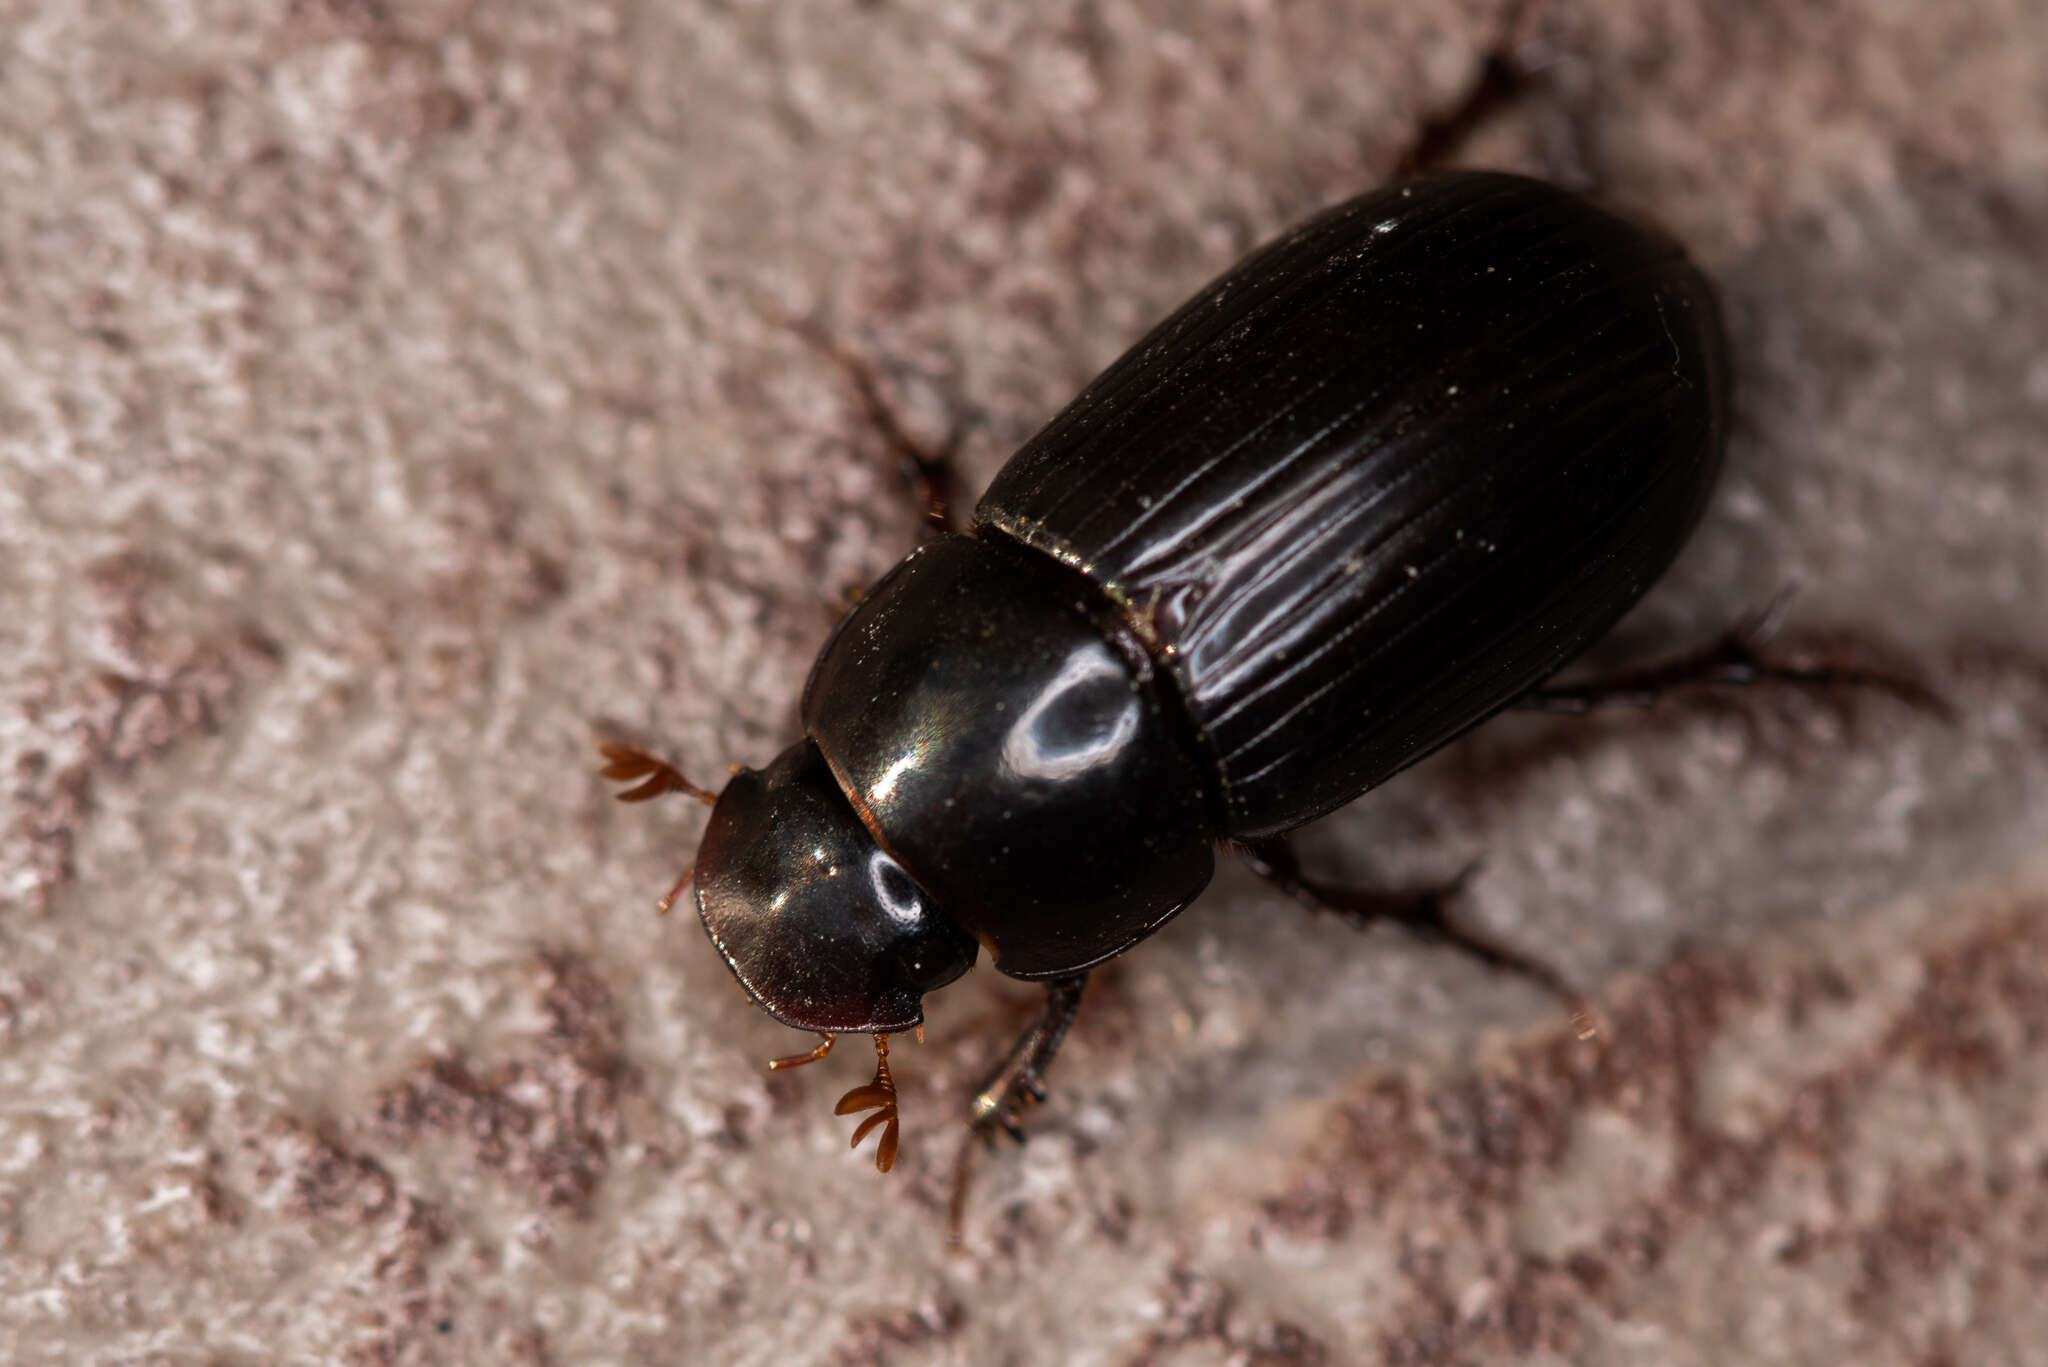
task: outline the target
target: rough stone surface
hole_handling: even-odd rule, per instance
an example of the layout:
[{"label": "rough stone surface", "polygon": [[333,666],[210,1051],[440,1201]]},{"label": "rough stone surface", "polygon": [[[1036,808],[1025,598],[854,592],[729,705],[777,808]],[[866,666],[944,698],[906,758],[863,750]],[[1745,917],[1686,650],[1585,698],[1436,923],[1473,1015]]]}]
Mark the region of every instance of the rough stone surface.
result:
[{"label": "rough stone surface", "polygon": [[[77,3],[0,0],[0,1359],[10,1363],[1336,1364],[1340,1363],[2017,1364],[2048,1360],[2048,495],[2048,33],[2036,0],[1731,6],[1706,0],[968,3]],[[1696,545],[1605,653],[1617,661],[1702,637],[1792,584],[1791,641],[1873,640],[1937,684],[1955,714],[1761,693],[1586,720],[1520,718],[1458,746],[1311,834],[1319,865],[1381,880],[1442,877],[1484,856],[1461,909],[1594,989],[1610,1020],[1605,1044],[1576,1043],[1543,997],[1441,951],[1311,921],[1240,873],[1098,982],[1028,1148],[980,1163],[958,1250],[944,1242],[957,1106],[1032,995],[983,972],[934,1001],[931,1044],[900,1048],[905,1155],[879,1180],[829,1107],[866,1061],[769,1079],[758,1064],[794,1041],[745,1002],[689,921],[650,916],[702,821],[688,802],[620,809],[589,771],[597,732],[652,742],[702,776],[779,749],[835,597],[892,562],[914,522],[845,379],[789,325],[805,319],[873,360],[920,431],[967,420],[971,485],[1176,299],[1292,217],[1378,181],[1503,48],[1539,70],[1529,94],[1468,131],[1455,157],[1580,181],[1684,236],[1725,288],[1742,389],[1731,475]]]}]

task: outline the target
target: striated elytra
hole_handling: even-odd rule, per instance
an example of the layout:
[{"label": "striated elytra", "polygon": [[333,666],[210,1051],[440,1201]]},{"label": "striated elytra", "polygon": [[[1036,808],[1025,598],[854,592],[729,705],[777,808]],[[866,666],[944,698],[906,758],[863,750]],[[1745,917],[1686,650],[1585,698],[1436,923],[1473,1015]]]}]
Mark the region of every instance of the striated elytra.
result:
[{"label": "striated elytra", "polygon": [[[930,540],[884,576],[834,630],[805,686],[802,738],[763,771],[739,770],[716,801],[694,868],[702,923],[748,993],[778,1021],[827,1035],[861,1031],[883,1036],[919,1025],[922,996],[964,974],[983,948],[1000,972],[1049,985],[1046,1009],[975,1104],[976,1123],[1013,1131],[1073,1013],[1084,972],[1150,935],[1205,888],[1219,844],[1267,841],[1343,805],[1529,693],[1606,631],[1664,571],[1695,525],[1722,463],[1726,404],[1723,341],[1712,290],[1675,244],[1554,187],[1511,175],[1461,172],[1383,190],[1342,203],[1265,246],[1203,290],[1111,366],[1009,461],[978,504],[971,531]],[[883,1107],[885,1158],[895,1152],[895,1111],[885,1052],[877,1081],[840,1108]]]}]

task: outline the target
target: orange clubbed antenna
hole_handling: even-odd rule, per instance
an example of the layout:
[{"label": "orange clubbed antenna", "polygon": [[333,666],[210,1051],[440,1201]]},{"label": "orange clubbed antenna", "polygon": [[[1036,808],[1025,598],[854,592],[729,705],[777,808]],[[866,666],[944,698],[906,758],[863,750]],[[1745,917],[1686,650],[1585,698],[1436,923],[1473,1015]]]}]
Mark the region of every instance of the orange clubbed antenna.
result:
[{"label": "orange clubbed antenna", "polygon": [[685,793],[708,805],[716,803],[717,795],[689,780],[678,768],[638,747],[619,742],[601,741],[598,745],[599,752],[607,762],[599,774],[605,779],[621,782],[644,779],[635,786],[615,796],[622,802],[646,801],[672,791]]},{"label": "orange clubbed antenna", "polygon": [[[620,742],[600,740],[597,748],[607,763],[600,773],[601,777],[616,782],[642,781],[615,796],[622,802],[642,802],[673,792],[682,792],[707,804],[716,804],[716,795],[690,781],[676,767],[638,747]],[[684,869],[667,894],[657,904],[657,915],[666,915],[694,877],[694,865]]]}]

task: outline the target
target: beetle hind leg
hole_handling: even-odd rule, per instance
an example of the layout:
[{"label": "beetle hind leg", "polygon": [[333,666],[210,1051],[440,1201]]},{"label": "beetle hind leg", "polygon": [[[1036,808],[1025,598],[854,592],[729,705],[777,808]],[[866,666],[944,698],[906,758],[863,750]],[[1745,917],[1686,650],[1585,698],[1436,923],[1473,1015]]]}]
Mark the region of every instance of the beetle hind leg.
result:
[{"label": "beetle hind leg", "polygon": [[1021,1143],[1025,1138],[1020,1119],[1025,1108],[1042,1103],[1046,1096],[1044,1077],[1076,1015],[1087,973],[1048,982],[1046,996],[1038,1015],[1015,1042],[997,1069],[985,1082],[970,1105],[969,1117],[971,1128],[987,1142],[999,1131]]},{"label": "beetle hind leg", "polygon": [[1380,921],[1399,924],[1424,942],[1448,944],[1496,969],[1525,978],[1555,997],[1567,1010],[1581,1039],[1598,1034],[1598,1019],[1589,1002],[1551,966],[1449,918],[1447,907],[1477,867],[1471,865],[1447,883],[1427,888],[1389,890],[1342,887],[1311,878],[1303,872],[1293,849],[1283,837],[1242,843],[1238,850],[1252,871],[1312,911],[1334,915],[1360,930]]},{"label": "beetle hind leg", "polygon": [[1785,600],[1782,594],[1765,609],[1734,625],[1705,646],[1632,668],[1532,690],[1513,705],[1519,708],[1577,715],[1608,707],[1650,708],[1674,691],[1700,687],[1742,687],[1768,685],[1827,695],[1873,692],[1936,716],[1947,716],[1952,709],[1932,687],[1904,672],[1874,666],[1852,657],[1869,651],[1782,652],[1767,648]]}]

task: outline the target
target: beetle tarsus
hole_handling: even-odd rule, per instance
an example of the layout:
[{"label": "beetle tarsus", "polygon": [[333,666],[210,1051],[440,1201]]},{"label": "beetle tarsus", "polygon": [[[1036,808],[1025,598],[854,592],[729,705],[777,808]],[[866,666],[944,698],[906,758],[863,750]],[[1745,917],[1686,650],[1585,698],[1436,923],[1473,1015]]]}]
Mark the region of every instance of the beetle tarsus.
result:
[{"label": "beetle tarsus", "polygon": [[990,1144],[998,1130],[1021,1144],[1026,1137],[1020,1121],[1025,1108],[1043,1103],[1048,1095],[1043,1076],[1055,1057],[1076,1014],[1087,974],[1083,973],[1049,982],[1040,1012],[1013,1045],[1003,1061],[978,1092],[970,1106],[970,1126]]},{"label": "beetle tarsus", "polygon": [[1597,1014],[1589,1002],[1548,964],[1524,954],[1482,933],[1460,925],[1447,915],[1447,906],[1479,869],[1476,861],[1444,884],[1421,889],[1381,890],[1341,887],[1309,878],[1301,869],[1297,855],[1284,837],[1245,842],[1239,850],[1251,870],[1310,910],[1331,914],[1360,929],[1381,921],[1399,924],[1420,940],[1452,946],[1494,968],[1523,977],[1555,997],[1568,1012],[1579,1039],[1590,1039],[1600,1033]]}]

